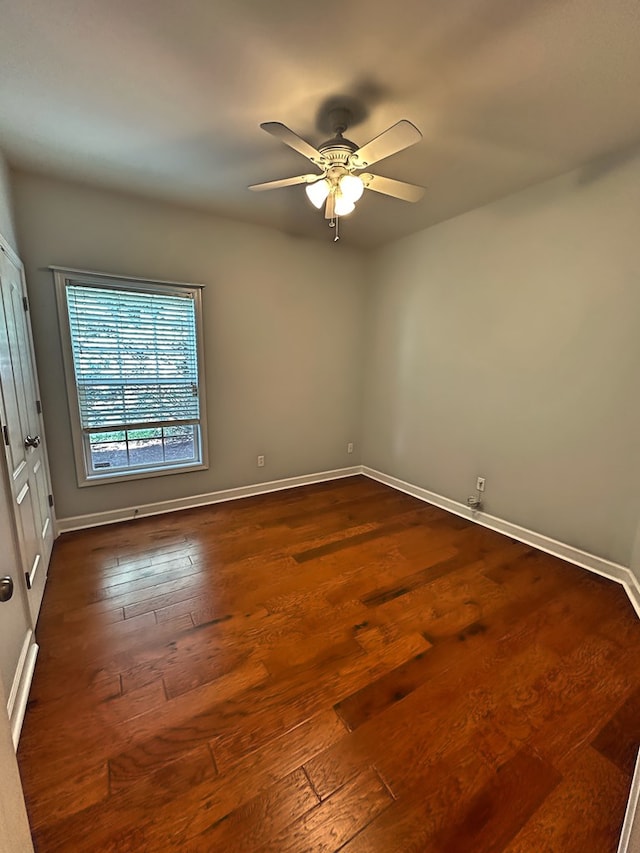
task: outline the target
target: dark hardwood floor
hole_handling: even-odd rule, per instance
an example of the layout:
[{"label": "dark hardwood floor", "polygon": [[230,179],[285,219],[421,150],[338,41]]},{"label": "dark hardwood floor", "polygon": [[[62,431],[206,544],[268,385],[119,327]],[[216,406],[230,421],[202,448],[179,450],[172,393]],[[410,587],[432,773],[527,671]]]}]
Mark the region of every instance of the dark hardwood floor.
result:
[{"label": "dark hardwood floor", "polygon": [[343,853],[611,853],[616,849],[640,735],[640,624],[620,586],[361,477],[63,535],[56,544],[38,635],[41,648],[18,757],[37,851],[135,851]]}]

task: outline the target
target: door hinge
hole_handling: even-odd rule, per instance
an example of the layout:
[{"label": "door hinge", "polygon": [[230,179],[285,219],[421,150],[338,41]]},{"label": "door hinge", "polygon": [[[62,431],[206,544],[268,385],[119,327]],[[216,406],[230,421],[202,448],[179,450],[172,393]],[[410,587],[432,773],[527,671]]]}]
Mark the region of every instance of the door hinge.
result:
[{"label": "door hinge", "polygon": [[36,405],[36,409],[38,414],[42,414],[42,405],[40,400],[37,400],[35,401]]},{"label": "door hinge", "polygon": [[48,502],[50,507],[53,507],[54,505],[54,501],[53,496],[54,495],[50,494],[48,496]]},{"label": "door hinge", "polygon": [[29,308],[28,300],[26,296],[23,296],[23,303],[24,311],[27,312],[28,312]]},{"label": "door hinge", "polygon": [[26,585],[28,590],[31,590],[32,587],[31,582],[31,578],[29,572],[25,572],[25,577]]},{"label": "door hinge", "polygon": [[10,443],[9,440],[8,428],[7,425],[3,425],[3,433],[5,445],[9,446]]}]

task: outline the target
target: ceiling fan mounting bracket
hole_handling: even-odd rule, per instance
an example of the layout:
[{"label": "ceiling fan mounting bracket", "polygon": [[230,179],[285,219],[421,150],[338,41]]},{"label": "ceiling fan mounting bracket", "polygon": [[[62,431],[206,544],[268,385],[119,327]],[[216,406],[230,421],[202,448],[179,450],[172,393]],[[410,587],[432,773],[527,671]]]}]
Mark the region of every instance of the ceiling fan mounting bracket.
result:
[{"label": "ceiling fan mounting bracket", "polygon": [[323,156],[325,169],[335,165],[341,165],[350,170],[350,160],[354,152],[358,150],[359,146],[351,140],[344,137],[344,134],[352,122],[352,113],[347,107],[336,107],[329,111],[329,122],[334,131],[334,136],[319,145],[318,149]]},{"label": "ceiling fan mounting bracket", "polygon": [[335,107],[330,110],[328,116],[329,124],[333,130],[334,134],[341,135],[345,132],[352,123],[353,116],[351,110],[346,107]]}]

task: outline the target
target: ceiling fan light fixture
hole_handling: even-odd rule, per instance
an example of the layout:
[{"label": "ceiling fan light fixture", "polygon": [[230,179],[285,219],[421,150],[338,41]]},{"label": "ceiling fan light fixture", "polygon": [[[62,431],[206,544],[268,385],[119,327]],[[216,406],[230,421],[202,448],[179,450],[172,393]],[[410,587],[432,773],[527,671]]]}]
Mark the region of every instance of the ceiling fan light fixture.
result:
[{"label": "ceiling fan light fixture", "polygon": [[348,201],[354,204],[360,199],[364,191],[364,183],[360,177],[352,174],[344,174],[339,181],[339,187],[342,197]]},{"label": "ceiling fan light fixture", "polygon": [[330,188],[329,184],[326,179],[322,179],[308,185],[304,188],[309,199],[316,208],[320,209],[323,205],[326,199],[329,194]]},{"label": "ceiling fan light fixture", "polygon": [[338,216],[345,216],[351,213],[355,208],[355,203],[339,193],[336,193],[335,204],[335,214]]}]

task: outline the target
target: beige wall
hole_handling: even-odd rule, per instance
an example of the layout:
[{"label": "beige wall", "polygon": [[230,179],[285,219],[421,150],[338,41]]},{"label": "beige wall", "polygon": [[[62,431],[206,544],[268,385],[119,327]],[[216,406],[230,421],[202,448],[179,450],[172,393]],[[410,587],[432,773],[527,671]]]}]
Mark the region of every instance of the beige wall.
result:
[{"label": "beige wall", "polygon": [[473,491],[477,474],[486,477],[485,505],[487,512],[606,558],[628,565],[640,515],[640,195],[640,157],[608,168],[602,163],[529,189],[383,248],[372,260],[363,458],[367,465],[463,503]]},{"label": "beige wall", "polygon": [[[630,564],[640,516],[640,409],[636,388],[640,351],[637,246],[640,212],[635,189],[640,180],[639,158],[604,169],[603,164],[547,182],[395,243],[367,257],[341,246],[296,240],[274,231],[222,220],[206,214],[17,172],[13,183],[22,253],[27,267],[58,515],[66,517],[363,463],[461,502],[472,492],[476,474],[487,477],[486,511],[616,562]],[[211,471],[80,490],[75,485],[51,276],[45,268],[52,263],[109,271],[204,282],[210,418]],[[359,442],[361,416],[365,426],[362,455],[346,456],[346,441]],[[257,453],[268,456],[265,470],[255,468]]]},{"label": "beige wall", "polygon": [[7,164],[2,152],[0,152],[0,234],[9,242],[13,249],[17,249],[10,185],[9,172]]},{"label": "beige wall", "polygon": [[[357,454],[346,455],[347,442],[359,443],[363,349],[364,269],[362,256],[347,246],[296,239],[273,230],[236,223],[201,212],[18,172],[14,174],[13,187],[21,253],[26,268],[57,515],[61,518],[133,506],[276,479],[345,467],[359,462]],[[79,489],[76,485],[52,277],[47,267],[52,264],[131,275],[203,283],[209,422],[210,470]],[[265,469],[255,467],[258,453],[267,456]]]},{"label": "beige wall", "polygon": [[2,796],[0,796],[0,853],[34,853],[18,768],[6,712],[6,700],[1,682],[0,684],[0,777],[2,781]]}]

